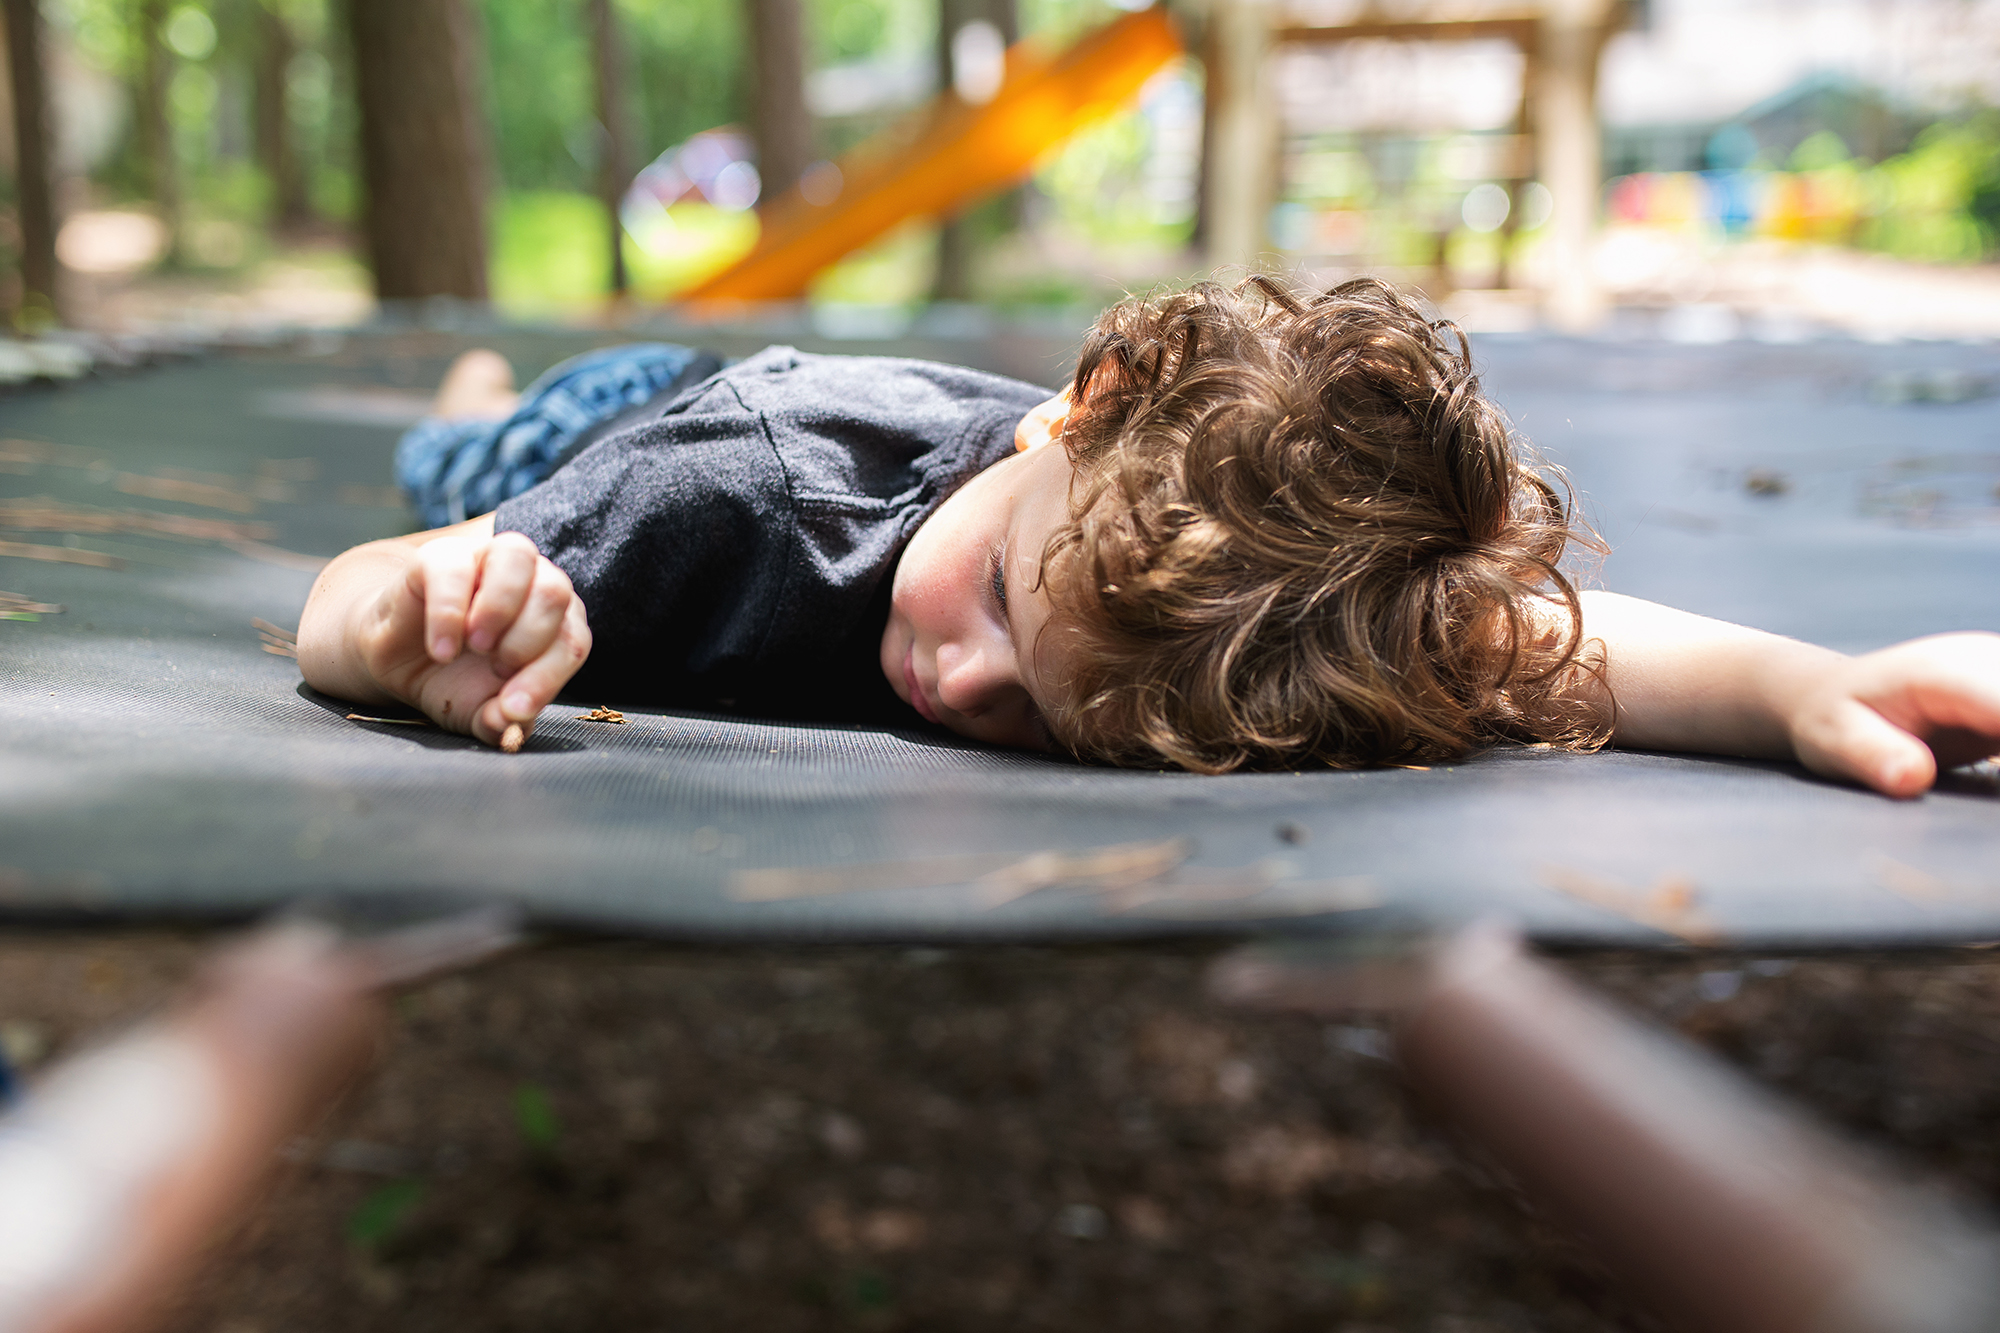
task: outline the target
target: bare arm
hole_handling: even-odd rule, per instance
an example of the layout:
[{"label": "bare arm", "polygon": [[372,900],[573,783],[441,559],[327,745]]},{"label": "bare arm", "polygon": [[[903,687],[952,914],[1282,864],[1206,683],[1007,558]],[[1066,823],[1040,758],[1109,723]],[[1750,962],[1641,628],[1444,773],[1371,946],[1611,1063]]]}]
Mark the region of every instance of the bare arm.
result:
[{"label": "bare arm", "polygon": [[[1583,593],[1585,636],[1604,645],[1605,682],[1616,701],[1614,743],[1630,747],[1797,759],[1817,772],[1863,783],[1893,796],[1915,796],[1932,786],[1939,768],[2000,753],[2000,634],[1959,633],[1915,640],[1855,658],[1791,639],[1608,593]],[[1585,687],[1607,711],[1612,706],[1601,688]]]},{"label": "bare arm", "polygon": [[317,579],[301,619],[298,650],[301,672],[313,688],[361,703],[401,702],[418,708],[442,726],[497,744],[509,722],[527,728],[584,661],[591,642],[584,611],[566,576],[518,533],[494,534],[491,515],[460,524],[357,546],[333,560]]}]

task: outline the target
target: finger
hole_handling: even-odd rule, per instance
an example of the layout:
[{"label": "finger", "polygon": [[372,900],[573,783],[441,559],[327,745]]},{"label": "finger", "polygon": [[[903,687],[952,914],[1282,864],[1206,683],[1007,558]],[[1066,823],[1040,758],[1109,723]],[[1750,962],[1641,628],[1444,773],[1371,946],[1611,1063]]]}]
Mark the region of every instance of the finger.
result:
[{"label": "finger", "polygon": [[1801,762],[1816,772],[1858,782],[1897,798],[1914,798],[1930,788],[1937,776],[1937,761],[1926,744],[1866,704],[1844,698],[1799,735],[1797,747]]},{"label": "finger", "polygon": [[500,748],[509,726],[518,726],[524,739],[535,731],[533,718],[517,722],[507,718],[501,710],[500,697],[496,695],[480,707],[475,714],[471,732],[475,738],[492,747]]},{"label": "finger", "polygon": [[497,695],[498,713],[503,727],[506,721],[528,722],[550,703],[573,676],[588,656],[591,639],[580,601],[573,600],[565,614],[561,630],[543,651],[506,681]]},{"label": "finger", "polygon": [[553,643],[563,627],[569,606],[575,599],[570,581],[561,569],[542,559],[533,572],[533,580],[516,614],[493,652],[495,673],[505,676],[537,658]]},{"label": "finger", "polygon": [[462,647],[465,622],[479,568],[480,546],[462,541],[440,540],[421,546],[406,572],[405,587],[424,603],[424,643],[431,657],[442,664],[454,660]]},{"label": "finger", "polygon": [[[1921,724],[2000,738],[2000,669],[1985,671],[1969,668],[1972,664],[1955,664],[1956,668],[1920,681],[1909,690],[1907,706],[1914,706]],[[1895,717],[1898,710],[1885,706],[1884,711]]]},{"label": "finger", "polygon": [[497,535],[488,546],[475,593],[466,622],[466,645],[476,652],[490,653],[516,619],[534,579],[540,556],[530,539],[516,532]]}]

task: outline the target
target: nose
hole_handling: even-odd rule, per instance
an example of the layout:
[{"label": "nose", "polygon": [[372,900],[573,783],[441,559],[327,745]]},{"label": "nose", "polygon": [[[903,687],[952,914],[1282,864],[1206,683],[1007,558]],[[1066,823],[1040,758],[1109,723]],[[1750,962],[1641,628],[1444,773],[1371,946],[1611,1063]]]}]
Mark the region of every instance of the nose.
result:
[{"label": "nose", "polygon": [[938,679],[937,684],[938,702],[944,707],[966,718],[977,718],[1007,701],[1020,687],[1011,652],[1003,650],[999,645],[978,641],[970,643],[951,642],[941,645],[937,652]]}]

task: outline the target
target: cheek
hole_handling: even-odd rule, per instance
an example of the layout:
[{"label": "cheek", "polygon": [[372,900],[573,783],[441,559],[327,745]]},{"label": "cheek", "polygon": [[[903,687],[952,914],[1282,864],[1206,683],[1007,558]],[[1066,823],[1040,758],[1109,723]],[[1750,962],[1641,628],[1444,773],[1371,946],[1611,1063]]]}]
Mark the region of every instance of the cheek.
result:
[{"label": "cheek", "polygon": [[937,533],[920,532],[898,563],[892,590],[893,613],[902,617],[919,636],[934,639],[955,632],[984,574],[985,548],[975,542],[957,539],[948,529]]},{"label": "cheek", "polygon": [[919,544],[913,543],[899,562],[893,583],[892,615],[908,624],[914,633],[923,634],[937,618],[943,598],[944,583],[934,543]]}]

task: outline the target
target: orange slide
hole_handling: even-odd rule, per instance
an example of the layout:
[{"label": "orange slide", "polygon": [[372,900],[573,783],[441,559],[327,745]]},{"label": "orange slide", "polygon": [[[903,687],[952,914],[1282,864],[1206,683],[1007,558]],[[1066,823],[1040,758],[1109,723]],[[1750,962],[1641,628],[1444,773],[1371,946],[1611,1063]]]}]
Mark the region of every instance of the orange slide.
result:
[{"label": "orange slide", "polygon": [[1121,107],[1156,71],[1181,52],[1181,44],[1162,5],[1123,17],[1055,53],[1026,40],[1007,51],[1004,84],[988,104],[973,107],[949,91],[907,121],[860,145],[837,161],[842,184],[837,195],[821,204],[809,203],[795,186],[760,209],[761,232],[757,244],[742,260],[681,295],[687,303],[775,301],[800,298],[817,272],[911,217],[945,215],[969,201],[1004,188],[1025,175],[1044,151]]}]

